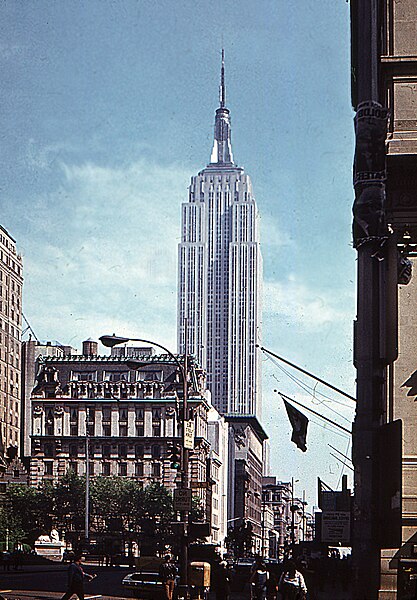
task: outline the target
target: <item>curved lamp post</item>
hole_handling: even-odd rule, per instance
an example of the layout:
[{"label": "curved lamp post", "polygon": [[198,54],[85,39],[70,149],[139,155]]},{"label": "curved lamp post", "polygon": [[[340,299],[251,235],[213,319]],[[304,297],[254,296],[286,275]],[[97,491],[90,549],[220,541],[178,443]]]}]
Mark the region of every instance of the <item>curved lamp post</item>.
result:
[{"label": "curved lamp post", "polygon": [[[158,347],[171,357],[180,370],[182,378],[183,390],[183,401],[181,418],[182,428],[182,438],[181,485],[181,489],[188,489],[189,479],[188,475],[189,467],[189,450],[185,446],[184,442],[185,430],[185,425],[188,418],[188,388],[187,375],[188,367],[187,344],[187,339],[185,341],[185,352],[182,363],[178,359],[173,353],[164,346],[156,342],[140,338],[129,338],[112,335],[104,335],[99,338],[103,345],[111,348],[117,345],[126,343],[130,341],[135,342],[146,343]],[[179,600],[185,600],[189,598],[188,574],[188,539],[186,527],[187,521],[187,515],[185,511],[183,515],[184,528],[181,541],[180,566],[180,581],[178,597]],[[127,366],[132,369],[137,369],[149,363],[138,360],[132,359],[126,362]],[[187,338],[187,327],[185,325],[185,334]]]}]

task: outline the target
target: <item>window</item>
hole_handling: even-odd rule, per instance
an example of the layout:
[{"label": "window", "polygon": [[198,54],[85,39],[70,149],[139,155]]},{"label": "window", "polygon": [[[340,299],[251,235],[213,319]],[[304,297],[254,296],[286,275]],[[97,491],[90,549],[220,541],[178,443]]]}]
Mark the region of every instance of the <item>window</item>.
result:
[{"label": "window", "polygon": [[92,476],[94,476],[95,472],[95,464],[92,462],[90,462],[89,465],[89,474]]},{"label": "window", "polygon": [[123,444],[121,445],[119,445],[119,457],[126,458],[127,456],[127,446]]},{"label": "window", "polygon": [[135,416],[136,420],[143,420],[144,418],[144,412],[143,408],[136,408],[135,411]]},{"label": "window", "polygon": [[53,457],[53,445],[51,444],[45,444],[44,451],[45,458],[46,457]]},{"label": "window", "polygon": [[128,379],[129,371],[106,371],[104,374],[103,380],[106,381],[116,382],[121,381],[128,381]]},{"label": "window", "polygon": [[111,454],[111,450],[109,445],[103,445],[102,452],[102,456],[106,458],[109,458]]},{"label": "window", "polygon": [[155,421],[160,421],[161,419],[161,409],[159,408],[153,408],[152,411],[152,420]]},{"label": "window", "polygon": [[139,477],[143,476],[144,474],[144,467],[143,462],[137,462],[135,465],[135,475]]},{"label": "window", "polygon": [[105,476],[109,476],[110,474],[110,463],[102,463],[102,475]]},{"label": "window", "polygon": [[53,462],[51,461],[47,462],[45,462],[44,474],[47,476],[52,476],[53,474]]},{"label": "window", "polygon": [[119,425],[119,436],[122,437],[127,437],[128,433],[128,429],[127,425],[121,425],[123,424]]},{"label": "window", "polygon": [[119,463],[119,476],[127,476],[127,463],[123,462],[121,463]]},{"label": "window", "polygon": [[160,423],[158,423],[152,425],[152,433],[153,437],[160,437],[161,435],[161,427]]},{"label": "window", "polygon": [[135,454],[136,458],[140,458],[144,456],[144,446],[142,445],[136,445],[135,448]]},{"label": "window", "polygon": [[70,427],[70,436],[78,436],[78,425],[76,424],[71,424]]},{"label": "window", "polygon": [[105,421],[110,421],[111,419],[111,409],[108,407],[106,407],[102,409],[102,420]]},{"label": "window", "polygon": [[160,477],[161,473],[161,467],[160,463],[153,463],[152,466],[152,476],[155,477]]},{"label": "window", "polygon": [[142,423],[137,423],[136,426],[136,436],[139,437],[143,437],[144,435],[144,424]]},{"label": "window", "polygon": [[161,447],[158,445],[153,445],[152,448],[152,457],[155,458],[160,458],[161,456]]},{"label": "window", "polygon": [[95,371],[73,371],[72,374],[71,379],[74,381],[96,381],[97,379],[97,372]]},{"label": "window", "polygon": [[75,444],[71,444],[69,447],[69,456],[72,458],[76,458],[78,455],[78,446]]},{"label": "window", "polygon": [[111,436],[111,426],[106,424],[103,424],[102,428],[103,430],[103,436],[107,437]]}]

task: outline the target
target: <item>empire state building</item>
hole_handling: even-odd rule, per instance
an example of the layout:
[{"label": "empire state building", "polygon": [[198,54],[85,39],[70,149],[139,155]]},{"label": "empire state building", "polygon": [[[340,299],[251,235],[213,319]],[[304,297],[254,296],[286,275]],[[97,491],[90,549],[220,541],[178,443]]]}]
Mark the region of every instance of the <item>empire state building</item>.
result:
[{"label": "empire state building", "polygon": [[187,325],[187,352],[194,355],[207,372],[213,405],[222,414],[260,416],[261,403],[260,370],[260,352],[255,345],[261,343],[261,304],[262,262],[259,239],[259,217],[250,179],[243,169],[235,164],[232,153],[230,112],[226,106],[224,56],[222,51],[222,58],[219,107],[215,113],[214,141],[210,163],[191,180],[188,201],[182,204],[182,225],[179,249],[178,322],[178,344],[180,353],[185,353],[185,321]]}]

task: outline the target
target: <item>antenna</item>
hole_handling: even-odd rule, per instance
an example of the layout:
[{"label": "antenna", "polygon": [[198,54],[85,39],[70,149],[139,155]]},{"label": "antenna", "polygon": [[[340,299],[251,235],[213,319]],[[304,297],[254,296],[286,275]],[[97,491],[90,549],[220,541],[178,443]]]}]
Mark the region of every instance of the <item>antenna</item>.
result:
[{"label": "antenna", "polygon": [[221,73],[221,79],[219,91],[220,108],[224,108],[226,103],[226,96],[225,81],[225,77],[224,56],[224,48],[222,48],[222,52]]}]

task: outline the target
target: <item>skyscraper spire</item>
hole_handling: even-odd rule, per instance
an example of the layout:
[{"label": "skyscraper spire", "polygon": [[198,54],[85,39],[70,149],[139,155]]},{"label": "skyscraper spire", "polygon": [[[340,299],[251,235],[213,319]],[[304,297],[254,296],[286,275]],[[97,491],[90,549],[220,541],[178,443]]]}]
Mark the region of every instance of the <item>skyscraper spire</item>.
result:
[{"label": "skyscraper spire", "polygon": [[225,109],[226,99],[225,76],[224,59],[224,48],[222,48],[222,54],[221,73],[221,77],[219,93],[220,107]]},{"label": "skyscraper spire", "polygon": [[221,77],[220,80],[219,95],[220,107],[216,110],[214,134],[214,142],[211,156],[210,165],[222,165],[229,166],[233,165],[233,157],[231,145],[231,132],[229,111],[226,107],[225,69],[224,64],[224,49],[222,49]]}]

